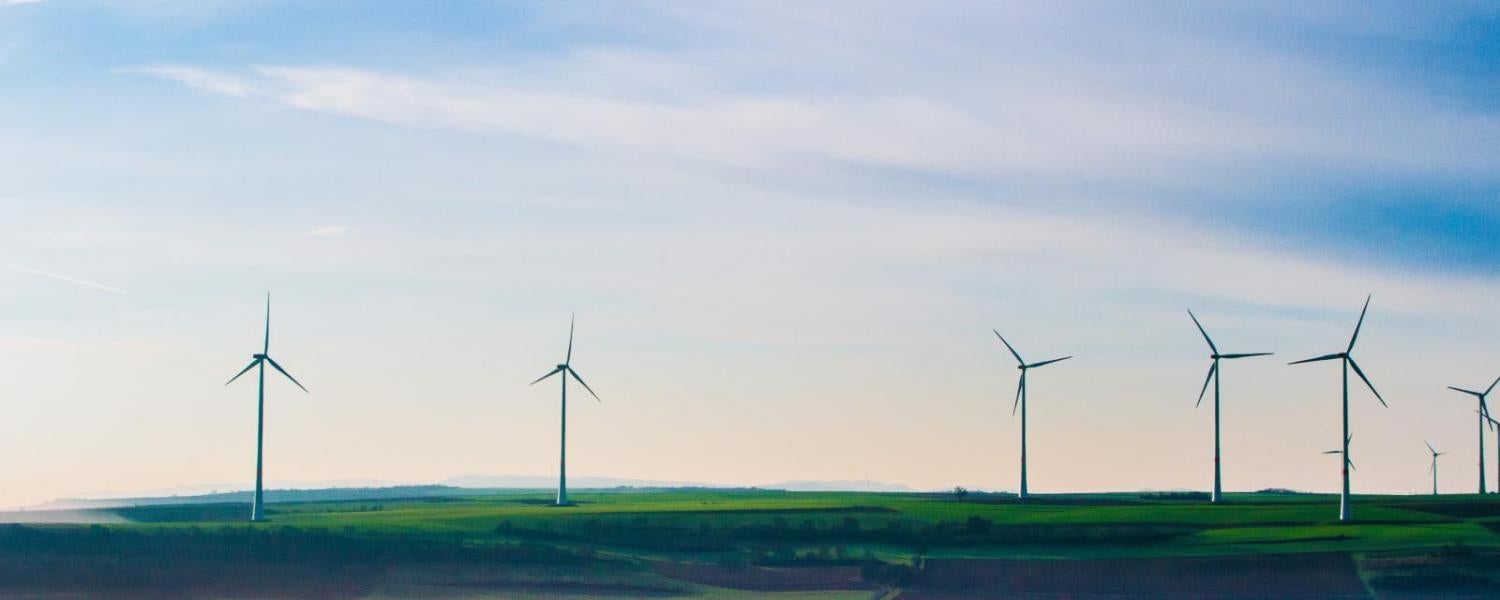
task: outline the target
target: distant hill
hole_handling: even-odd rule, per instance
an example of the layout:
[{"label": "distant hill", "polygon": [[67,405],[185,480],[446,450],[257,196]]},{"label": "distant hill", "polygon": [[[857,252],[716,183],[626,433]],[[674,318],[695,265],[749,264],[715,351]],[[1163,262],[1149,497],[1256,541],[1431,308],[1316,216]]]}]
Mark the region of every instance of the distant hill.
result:
[{"label": "distant hill", "polygon": [[[440,481],[437,485],[462,488],[513,489],[554,489],[558,481],[556,476],[495,475],[464,475]],[[624,487],[655,488],[691,487],[695,488],[714,487],[734,487],[732,486],[716,486],[695,482],[632,479],[604,477],[573,477],[568,480],[568,489],[603,489]]]},{"label": "distant hill", "polygon": [[[317,502],[472,496],[523,490],[552,490],[558,481],[551,476],[485,475],[466,475],[447,479],[432,485],[331,486],[306,489],[268,489],[265,493],[267,502]],[[83,510],[115,507],[223,503],[250,503],[254,495],[250,490],[203,493],[192,493],[193,488],[182,488],[186,493],[121,497],[71,498],[53,500],[30,510]],[[751,486],[728,486],[692,482],[599,477],[578,477],[569,480],[569,487],[574,490],[627,489],[672,489],[676,488],[719,489],[747,488]],[[906,486],[869,481],[832,481],[796,480],[752,487],[769,490],[812,491],[908,492],[916,491]]]},{"label": "distant hill", "polygon": [[895,493],[916,492],[911,488],[903,485],[869,481],[787,481],[758,487],[765,489],[780,489],[790,491],[842,491],[865,492],[888,492]]},{"label": "distant hill", "polygon": [[[266,502],[311,502],[346,501],[479,495],[495,491],[436,485],[357,488],[289,489],[274,489],[265,491]],[[248,503],[253,500],[253,491],[235,491],[231,492],[194,495],[178,495],[151,497],[82,499],[58,499],[33,508],[33,510],[70,510],[132,506],[147,506],[181,504]]]},{"label": "distant hill", "polygon": [[[752,486],[719,485],[697,482],[631,479],[602,477],[569,478],[569,489],[650,488],[724,488],[747,487],[793,491],[854,491],[877,492],[911,492],[916,491],[904,485],[867,481],[840,481],[797,480]],[[443,480],[438,484],[465,488],[552,489],[558,484],[555,476],[467,475]]]}]

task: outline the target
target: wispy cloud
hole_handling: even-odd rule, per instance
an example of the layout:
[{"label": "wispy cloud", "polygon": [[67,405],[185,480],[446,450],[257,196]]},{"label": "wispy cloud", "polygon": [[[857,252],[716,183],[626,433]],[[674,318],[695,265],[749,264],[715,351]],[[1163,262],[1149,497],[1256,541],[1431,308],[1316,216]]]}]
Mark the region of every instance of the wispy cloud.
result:
[{"label": "wispy cloud", "polygon": [[16,5],[27,4],[39,3],[44,0],[0,0],[0,6]]},{"label": "wispy cloud", "polygon": [[7,264],[6,268],[19,272],[41,276],[74,284],[108,292],[125,295],[130,295],[131,293],[122,289],[102,284],[84,280],[65,275],[31,268],[13,264]]},{"label": "wispy cloud", "polygon": [[[1327,81],[1328,76],[1309,69],[1284,68],[1271,75],[1250,63],[1235,72],[1262,79],[1266,103],[1280,103],[1280,109],[1214,98],[1187,98],[1128,84],[1085,86],[1042,71],[1014,73],[1013,86],[978,86],[955,98],[924,93],[918,88],[823,94],[725,93],[715,83],[686,81],[680,98],[645,97],[574,88],[528,75],[515,82],[476,73],[415,76],[364,69],[293,66],[254,67],[238,74],[178,65],[134,69],[211,93],[263,99],[296,108],[422,129],[446,129],[530,139],[621,155],[756,169],[796,169],[809,162],[859,165],[983,179],[1018,177],[1079,179],[1158,184],[1208,164],[1255,165],[1297,158],[1337,165],[1428,170],[1487,171],[1499,164],[1479,150],[1500,128],[1494,115],[1457,113],[1414,97],[1391,97],[1377,103],[1354,100],[1381,96],[1379,86]],[[581,69],[598,64],[597,52],[579,60],[589,64],[548,68]]]},{"label": "wispy cloud", "polygon": [[196,67],[182,66],[159,65],[157,66],[144,66],[117,70],[123,73],[136,73],[149,75],[178,82],[189,87],[214,94],[236,97],[247,97],[255,91],[251,84],[243,79],[220,72]]},{"label": "wispy cloud", "polygon": [[318,227],[306,232],[307,235],[318,236],[333,236],[345,234],[352,230],[351,226],[334,224],[335,225],[326,225]]}]

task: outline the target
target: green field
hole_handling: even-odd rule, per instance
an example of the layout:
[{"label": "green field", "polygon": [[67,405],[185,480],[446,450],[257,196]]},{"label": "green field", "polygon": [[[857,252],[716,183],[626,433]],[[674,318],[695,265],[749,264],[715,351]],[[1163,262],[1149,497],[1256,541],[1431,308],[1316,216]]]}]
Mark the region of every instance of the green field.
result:
[{"label": "green field", "polygon": [[[763,597],[870,598],[889,592],[921,597],[921,586],[943,586],[939,573],[956,565],[975,572],[998,565],[1009,569],[1020,561],[1098,570],[1118,564],[1215,564],[1245,557],[1347,557],[1367,595],[1398,597],[1405,588],[1486,595],[1500,591],[1490,576],[1500,564],[1500,500],[1472,495],[1356,498],[1356,523],[1336,523],[1337,497],[1315,495],[1229,494],[1226,503],[1212,506],[1194,494],[1104,494],[1039,496],[1022,503],[1009,496],[981,494],[796,493],[771,491],[621,490],[575,493],[573,507],[553,507],[546,493],[497,491],[491,495],[272,504],[269,523],[242,523],[249,506],[229,503],[101,509],[108,525],[0,525],[0,592],[71,593],[86,585],[107,586],[125,596],[140,590],[192,589],[188,596],[379,597]],[[225,581],[239,577],[257,582],[242,590]],[[299,570],[316,564],[315,576]]]}]

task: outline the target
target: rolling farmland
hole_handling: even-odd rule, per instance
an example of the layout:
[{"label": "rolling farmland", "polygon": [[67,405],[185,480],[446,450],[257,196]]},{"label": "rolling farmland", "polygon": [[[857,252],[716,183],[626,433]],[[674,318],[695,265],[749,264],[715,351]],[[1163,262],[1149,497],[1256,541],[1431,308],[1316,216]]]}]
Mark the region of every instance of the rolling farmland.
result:
[{"label": "rolling farmland", "polygon": [[100,524],[0,525],[0,594],[62,594],[114,589],[120,597],[187,595],[314,597],[588,597],[984,598],[1018,594],[1077,597],[1115,593],[1170,595],[1353,597],[1401,598],[1413,593],[1484,597],[1500,592],[1495,566],[1500,566],[1500,501],[1476,496],[1361,496],[1358,521],[1338,524],[1336,495],[1228,494],[1224,504],[1208,504],[1202,494],[1043,495],[1021,503],[1012,496],[984,494],[797,493],[759,490],[577,491],[574,507],[552,507],[550,493],[498,491],[488,495],[270,504],[267,523],[242,523],[247,505],[236,503],[121,507],[91,511]]}]

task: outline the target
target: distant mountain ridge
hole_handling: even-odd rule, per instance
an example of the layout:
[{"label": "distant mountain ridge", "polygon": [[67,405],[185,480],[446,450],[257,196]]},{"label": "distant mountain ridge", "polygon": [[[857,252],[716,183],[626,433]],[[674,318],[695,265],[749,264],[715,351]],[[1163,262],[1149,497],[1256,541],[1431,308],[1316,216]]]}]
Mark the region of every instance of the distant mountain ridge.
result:
[{"label": "distant mountain ridge", "polygon": [[[795,491],[856,491],[879,492],[915,492],[912,488],[902,485],[871,481],[837,480],[824,481],[814,480],[795,480],[752,486],[739,486],[686,481],[649,480],[605,477],[580,477],[569,479],[569,489],[603,489],[624,487],[643,488],[750,488]],[[465,488],[550,489],[556,486],[557,480],[555,476],[465,475],[441,481],[437,484]]]},{"label": "distant mountain ridge", "polygon": [[[380,480],[340,480],[362,483],[375,481],[377,485],[341,486],[306,488],[266,489],[266,502],[300,502],[382,500],[410,498],[473,496],[509,491],[542,491],[554,489],[557,481],[553,476],[465,475],[449,478],[431,485],[379,485]],[[833,481],[799,480],[754,486],[715,485],[698,482],[651,480],[604,477],[578,477],[569,479],[569,487],[576,490],[705,488],[712,489],[752,489],[798,491],[911,492],[918,491],[902,485],[870,481]],[[254,495],[248,489],[224,492],[190,493],[120,497],[62,498],[31,507],[27,510],[69,510],[177,504],[249,503]],[[183,491],[204,489],[208,486],[180,487]]]}]

